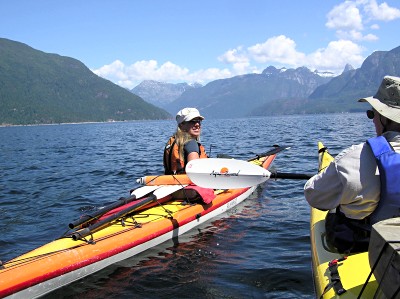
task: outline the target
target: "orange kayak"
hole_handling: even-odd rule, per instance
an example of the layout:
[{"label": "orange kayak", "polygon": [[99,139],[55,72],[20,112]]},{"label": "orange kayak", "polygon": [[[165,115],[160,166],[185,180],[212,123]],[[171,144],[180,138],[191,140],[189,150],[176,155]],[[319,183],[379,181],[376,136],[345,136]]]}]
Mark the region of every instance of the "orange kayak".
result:
[{"label": "orange kayak", "polygon": [[[238,189],[216,190],[211,189],[213,196],[211,203],[206,203],[199,198],[198,193],[188,192],[181,192],[185,185],[177,184],[167,176],[158,176],[157,185],[149,194],[121,205],[74,228],[60,238],[4,263],[0,267],[0,298],[6,297],[15,298],[36,298],[69,284],[117,262],[128,258],[180,235],[232,208],[247,198],[255,190],[256,186]],[[248,161],[268,170],[279,151],[285,148],[277,147]],[[186,178],[185,184],[190,183]]]}]

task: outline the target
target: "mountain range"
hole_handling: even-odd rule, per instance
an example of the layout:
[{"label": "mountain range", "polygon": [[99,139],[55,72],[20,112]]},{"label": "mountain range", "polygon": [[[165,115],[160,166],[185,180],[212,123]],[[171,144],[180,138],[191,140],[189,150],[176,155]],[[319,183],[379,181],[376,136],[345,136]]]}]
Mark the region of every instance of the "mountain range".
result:
[{"label": "mountain range", "polygon": [[206,117],[216,118],[227,117],[244,117],[251,116],[254,110],[258,107],[275,99],[287,99],[294,100],[298,98],[306,98],[319,86],[329,81],[330,77],[322,77],[315,73],[304,67],[293,69],[277,69],[271,66],[266,69],[260,74],[249,74],[238,76],[232,78],[213,81],[203,87],[190,90],[185,92],[165,109],[171,113],[179,110],[181,107],[193,105],[197,106]]},{"label": "mountain range", "polygon": [[[388,51],[377,51],[368,56],[359,69],[351,70],[340,75],[334,78],[328,83],[319,87],[309,96],[310,106],[321,107],[321,112],[351,112],[365,110],[365,106],[359,104],[358,99],[363,97],[375,95],[385,75],[396,76],[400,77],[400,46]],[[305,112],[311,112],[309,107]]]},{"label": "mountain range", "polygon": [[[389,51],[376,51],[366,58],[360,68],[356,69],[347,64],[342,74],[338,76],[328,73],[313,72],[304,66],[296,69],[276,68],[272,66],[267,68],[260,74],[249,74],[213,81],[201,87],[185,90],[174,100],[162,107],[172,114],[184,107],[197,107],[205,117],[216,118],[244,117],[272,115],[346,112],[364,111],[366,107],[357,103],[358,98],[375,94],[382,80],[385,75],[400,76],[400,46]],[[153,97],[153,103],[158,106],[157,95]],[[148,99],[142,90],[143,99]],[[158,82],[152,82],[153,86]]]},{"label": "mountain range", "polygon": [[50,124],[57,123],[117,121],[152,119],[166,119],[172,117],[164,110],[152,105],[125,89],[96,75],[81,62],[75,59],[54,54],[45,53],[34,49],[22,43],[0,38],[0,125]]}]

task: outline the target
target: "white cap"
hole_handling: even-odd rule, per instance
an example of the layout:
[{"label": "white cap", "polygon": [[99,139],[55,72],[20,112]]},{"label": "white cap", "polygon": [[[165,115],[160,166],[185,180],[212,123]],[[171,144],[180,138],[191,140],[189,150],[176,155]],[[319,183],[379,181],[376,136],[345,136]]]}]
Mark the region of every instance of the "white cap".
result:
[{"label": "white cap", "polygon": [[176,116],[176,120],[178,125],[184,122],[192,120],[197,118],[203,120],[204,118],[205,117],[201,116],[197,108],[184,108],[178,112]]}]

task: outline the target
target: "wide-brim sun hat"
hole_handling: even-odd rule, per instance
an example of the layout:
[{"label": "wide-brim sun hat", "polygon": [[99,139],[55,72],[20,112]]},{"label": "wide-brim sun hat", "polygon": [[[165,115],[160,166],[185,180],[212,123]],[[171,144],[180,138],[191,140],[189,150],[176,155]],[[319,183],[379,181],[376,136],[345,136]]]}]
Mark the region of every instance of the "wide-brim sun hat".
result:
[{"label": "wide-brim sun hat", "polygon": [[194,119],[198,119],[203,120],[204,118],[205,117],[201,116],[199,110],[195,108],[184,108],[178,112],[176,116],[176,120],[178,125],[184,122],[190,121]]},{"label": "wide-brim sun hat", "polygon": [[397,123],[400,123],[400,78],[392,76],[385,76],[377,92],[374,96],[359,99],[359,102],[367,102],[381,115]]}]

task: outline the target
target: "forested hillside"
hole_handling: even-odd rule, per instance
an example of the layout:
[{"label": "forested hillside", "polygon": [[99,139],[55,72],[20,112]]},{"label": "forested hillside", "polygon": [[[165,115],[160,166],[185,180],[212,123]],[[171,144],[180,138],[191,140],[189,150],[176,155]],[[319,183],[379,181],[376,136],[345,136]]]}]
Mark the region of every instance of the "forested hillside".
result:
[{"label": "forested hillside", "polygon": [[167,112],[146,102],[142,99],[123,88],[109,81],[97,76],[82,63],[75,59],[54,54],[45,53],[34,49],[22,43],[0,38],[0,125],[41,124],[79,122],[91,122],[158,119],[165,119],[171,117]]}]

